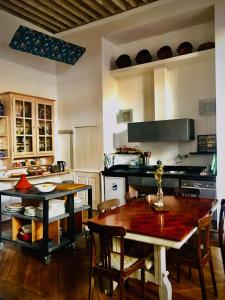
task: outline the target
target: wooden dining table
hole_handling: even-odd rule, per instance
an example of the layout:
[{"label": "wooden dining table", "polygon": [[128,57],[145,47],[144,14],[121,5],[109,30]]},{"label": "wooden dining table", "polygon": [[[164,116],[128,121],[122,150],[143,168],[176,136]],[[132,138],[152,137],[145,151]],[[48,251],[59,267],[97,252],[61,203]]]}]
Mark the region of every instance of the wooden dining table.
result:
[{"label": "wooden dining table", "polygon": [[159,296],[161,300],[172,300],[172,287],[168,277],[169,273],[166,268],[166,249],[167,247],[179,249],[197,230],[197,221],[201,218],[217,208],[217,201],[212,199],[174,196],[164,196],[164,204],[167,211],[159,212],[154,209],[153,203],[156,202],[156,196],[151,195],[145,198],[139,198],[127,204],[89,219],[93,222],[104,225],[122,226],[126,228],[126,234],[125,238],[132,240],[148,243],[154,245],[154,267],[153,273],[146,272],[146,279],[158,285],[159,287]]}]

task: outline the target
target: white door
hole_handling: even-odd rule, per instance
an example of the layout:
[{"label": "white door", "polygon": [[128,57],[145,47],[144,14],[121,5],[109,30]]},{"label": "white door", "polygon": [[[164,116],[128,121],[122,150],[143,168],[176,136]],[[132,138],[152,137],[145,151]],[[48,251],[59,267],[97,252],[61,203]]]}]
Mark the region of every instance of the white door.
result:
[{"label": "white door", "polygon": [[95,171],[95,173],[98,169],[98,157],[99,153],[98,140],[98,130],[97,126],[86,126],[82,127],[75,127],[74,130],[74,169],[78,170],[89,171]]}]

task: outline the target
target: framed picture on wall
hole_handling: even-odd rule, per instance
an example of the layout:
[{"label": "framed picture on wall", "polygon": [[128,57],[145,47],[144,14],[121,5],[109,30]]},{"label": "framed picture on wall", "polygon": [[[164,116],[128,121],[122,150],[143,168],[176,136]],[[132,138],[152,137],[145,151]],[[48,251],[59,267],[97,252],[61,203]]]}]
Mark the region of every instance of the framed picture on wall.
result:
[{"label": "framed picture on wall", "polygon": [[212,134],[210,135],[198,135],[198,152],[201,153],[215,153],[216,151],[216,134]]}]

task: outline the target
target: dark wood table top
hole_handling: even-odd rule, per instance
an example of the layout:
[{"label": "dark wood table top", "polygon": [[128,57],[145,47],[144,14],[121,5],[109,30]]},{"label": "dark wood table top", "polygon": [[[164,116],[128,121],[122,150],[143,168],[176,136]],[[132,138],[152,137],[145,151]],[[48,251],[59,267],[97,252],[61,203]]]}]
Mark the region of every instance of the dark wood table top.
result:
[{"label": "dark wood table top", "polygon": [[175,241],[182,241],[196,226],[199,219],[207,214],[212,209],[216,202],[215,200],[202,198],[174,197],[176,196],[164,196],[164,203],[169,210],[166,212],[156,212],[152,206],[153,201],[149,202],[144,198],[137,199],[130,203],[90,219],[90,220],[100,224],[107,225],[124,226],[128,232],[146,236],[160,238]]}]

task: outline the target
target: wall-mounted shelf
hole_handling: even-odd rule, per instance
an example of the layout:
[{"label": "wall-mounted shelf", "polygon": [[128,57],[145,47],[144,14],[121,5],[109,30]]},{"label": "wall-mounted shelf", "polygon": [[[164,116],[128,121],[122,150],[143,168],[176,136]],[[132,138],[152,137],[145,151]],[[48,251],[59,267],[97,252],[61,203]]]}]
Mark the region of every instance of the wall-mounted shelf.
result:
[{"label": "wall-mounted shelf", "polygon": [[180,64],[194,62],[198,62],[212,58],[214,58],[215,54],[215,49],[209,49],[207,50],[195,52],[189,54],[181,55],[166,59],[151,62],[143,64],[131,66],[132,67],[123,68],[110,71],[109,74],[113,77],[118,79],[142,74],[156,68],[163,67],[168,67],[168,68],[173,66],[176,64]]},{"label": "wall-mounted shelf", "polygon": [[193,155],[212,155],[217,153],[215,152],[191,152],[188,154]]}]

